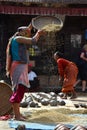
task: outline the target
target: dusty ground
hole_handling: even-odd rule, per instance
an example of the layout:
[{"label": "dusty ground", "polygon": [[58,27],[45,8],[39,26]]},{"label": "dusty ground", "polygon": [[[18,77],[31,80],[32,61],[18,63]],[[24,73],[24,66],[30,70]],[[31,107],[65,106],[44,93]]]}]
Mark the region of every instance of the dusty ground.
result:
[{"label": "dusty ground", "polygon": [[[76,99],[72,100],[72,101],[68,99],[66,101],[65,99],[66,105],[64,106],[59,106],[55,107],[45,106],[38,108],[21,108],[21,113],[25,115],[26,115],[27,119],[27,122],[32,122],[39,123],[37,122],[43,123],[47,123],[56,124],[60,122],[65,123],[70,123],[72,124],[74,122],[78,123],[78,119],[80,124],[83,123],[82,124],[85,122],[83,121],[87,122],[87,116],[85,119],[81,119],[81,117],[72,116],[68,115],[70,114],[72,115],[73,113],[78,114],[76,113],[85,114],[83,113],[87,114],[87,108],[76,108],[75,109],[74,104],[83,103],[87,104],[87,93],[81,94],[83,93],[78,93],[78,97]],[[14,129],[9,127],[8,122],[9,121],[0,121],[0,130],[14,130]],[[81,120],[81,123],[80,122]]]}]

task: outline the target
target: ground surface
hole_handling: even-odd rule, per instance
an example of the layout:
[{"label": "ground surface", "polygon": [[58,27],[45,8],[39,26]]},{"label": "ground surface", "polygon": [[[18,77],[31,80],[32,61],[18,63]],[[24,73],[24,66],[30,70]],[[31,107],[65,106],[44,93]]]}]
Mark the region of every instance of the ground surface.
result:
[{"label": "ground surface", "polygon": [[[54,123],[56,124],[60,122],[63,123],[68,124],[66,123],[72,124],[76,123],[75,124],[81,123],[79,124],[85,125],[85,122],[87,122],[87,117],[85,119],[83,113],[84,114],[85,113],[87,115],[87,108],[81,108],[83,107],[76,108],[75,109],[74,104],[81,104],[79,103],[87,104],[87,93],[77,93],[78,97],[76,99],[72,100],[69,99],[65,100],[66,104],[65,106],[52,107],[48,106],[42,106],[39,108],[21,108],[21,113],[25,115],[27,118],[27,122],[44,123],[49,123],[54,124]],[[9,127],[8,121],[0,121],[0,130],[14,130],[14,129]],[[81,113],[79,114],[83,115],[83,117],[71,116],[69,114],[73,115],[72,114],[74,113],[75,114]]]}]

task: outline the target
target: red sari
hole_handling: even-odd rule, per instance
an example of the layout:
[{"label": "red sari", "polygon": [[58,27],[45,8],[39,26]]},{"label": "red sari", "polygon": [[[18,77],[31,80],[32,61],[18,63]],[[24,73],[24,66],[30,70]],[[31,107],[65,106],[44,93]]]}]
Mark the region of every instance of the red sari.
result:
[{"label": "red sari", "polygon": [[77,66],[72,62],[64,59],[63,58],[59,58],[57,61],[59,74],[62,78],[64,78],[62,89],[62,92],[67,93],[73,91],[74,91],[74,87],[73,87],[75,83],[77,78],[78,70]]}]

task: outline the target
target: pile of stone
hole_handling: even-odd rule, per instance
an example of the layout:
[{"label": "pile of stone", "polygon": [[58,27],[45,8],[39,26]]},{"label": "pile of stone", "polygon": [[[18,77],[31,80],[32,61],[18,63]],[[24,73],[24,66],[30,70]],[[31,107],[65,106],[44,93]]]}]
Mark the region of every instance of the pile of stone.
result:
[{"label": "pile of stone", "polygon": [[[20,102],[20,107],[26,108],[27,107],[31,107],[38,108],[42,106],[67,106],[69,104],[69,100],[62,99],[62,96],[65,94],[61,93],[55,94],[55,92],[46,93],[44,92],[38,92],[36,93],[26,93],[21,103]],[[69,105],[73,105],[73,107],[78,108],[86,108],[87,110],[87,104],[85,103],[79,103],[81,102],[76,103],[72,102],[73,103]]]},{"label": "pile of stone", "polygon": [[60,105],[61,106],[65,106],[66,103],[65,102],[62,98],[61,100],[61,97],[53,92],[47,93],[42,92],[38,92],[38,93],[25,94],[24,98],[20,104],[20,107],[36,107],[37,108],[43,106],[41,105],[46,106],[56,106]]}]

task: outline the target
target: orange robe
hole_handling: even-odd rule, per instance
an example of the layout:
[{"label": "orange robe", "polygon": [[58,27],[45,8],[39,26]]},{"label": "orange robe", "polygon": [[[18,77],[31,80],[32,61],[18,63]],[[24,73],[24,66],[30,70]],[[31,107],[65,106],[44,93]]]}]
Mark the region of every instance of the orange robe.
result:
[{"label": "orange robe", "polygon": [[66,93],[69,92],[74,91],[74,87],[73,87],[75,83],[77,78],[78,70],[77,66],[72,62],[69,61],[62,58],[59,58],[57,61],[58,67],[59,75],[64,78],[62,89],[62,92]]}]

